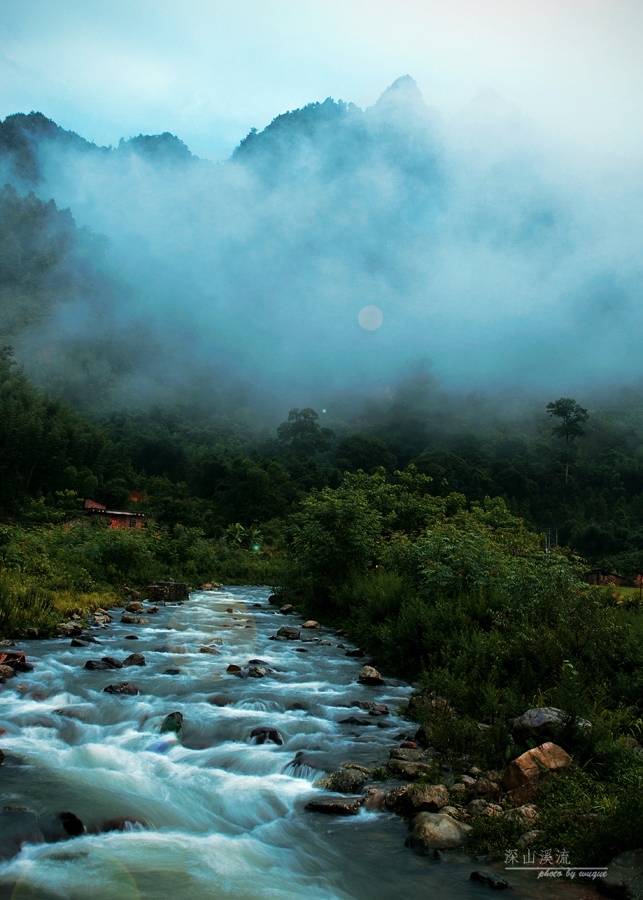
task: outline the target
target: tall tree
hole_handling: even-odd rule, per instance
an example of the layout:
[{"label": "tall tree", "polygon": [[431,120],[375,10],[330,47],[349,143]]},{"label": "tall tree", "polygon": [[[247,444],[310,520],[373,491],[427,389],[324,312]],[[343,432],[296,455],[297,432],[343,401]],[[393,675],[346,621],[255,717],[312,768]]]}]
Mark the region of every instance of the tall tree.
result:
[{"label": "tall tree", "polygon": [[569,471],[570,451],[573,441],[578,437],[584,436],[585,432],[583,425],[589,418],[587,410],[583,408],[572,398],[561,398],[556,401],[548,403],[546,408],[549,415],[560,420],[552,429],[552,434],[565,439],[565,486],[567,486],[569,478]]}]

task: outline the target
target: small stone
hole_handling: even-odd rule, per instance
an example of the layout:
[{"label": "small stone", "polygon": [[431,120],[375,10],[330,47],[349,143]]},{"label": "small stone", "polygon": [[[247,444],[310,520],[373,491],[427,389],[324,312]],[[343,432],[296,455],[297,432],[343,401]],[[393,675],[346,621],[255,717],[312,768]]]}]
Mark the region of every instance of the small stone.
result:
[{"label": "small stone", "polygon": [[70,646],[75,647],[86,647],[90,646],[90,642],[86,640],[74,637],[72,638]]},{"label": "small stone", "polygon": [[283,604],[285,605],[281,606],[279,611],[280,613],[285,615],[292,614],[293,612],[293,606],[290,604]]},{"label": "small stone", "polygon": [[341,799],[335,798],[320,798],[307,803],[305,809],[309,811],[332,815],[340,815],[345,816],[358,814],[364,802],[362,798]]},{"label": "small stone", "polygon": [[277,638],[281,637],[290,640],[297,640],[300,636],[300,629],[294,626],[282,626],[277,633]]},{"label": "small stone", "polygon": [[177,711],[178,712],[173,712],[167,715],[161,724],[160,729],[160,733],[175,733],[180,738],[182,733],[183,721],[183,717],[182,713]]},{"label": "small stone", "polygon": [[108,686],[104,688],[104,692],[112,694],[127,695],[138,695],[141,691],[129,682],[120,682]]},{"label": "small stone", "polygon": [[144,609],[143,603],[139,601],[134,601],[129,603],[126,607],[126,611],[132,613],[142,613]]},{"label": "small stone", "polygon": [[435,849],[442,850],[456,848],[467,844],[472,828],[444,813],[421,812],[411,821],[412,830],[405,844],[415,850],[421,852],[431,851]]},{"label": "small stone", "polygon": [[13,668],[7,665],[1,664],[0,667],[0,679],[6,680],[6,679],[14,677],[15,673]]},{"label": "small stone", "polygon": [[315,786],[320,787],[324,789],[346,794],[359,794],[370,779],[370,774],[351,768],[345,768],[336,772],[322,777],[315,782]]},{"label": "small stone", "polygon": [[468,775],[462,775],[460,778],[461,783],[465,784],[468,788],[474,786],[476,782],[474,778]]},{"label": "small stone", "polygon": [[220,654],[220,650],[210,645],[200,647],[199,651],[200,653],[216,655]]},{"label": "small stone", "polygon": [[229,664],[226,669],[226,673],[234,675],[240,675],[242,671],[241,666],[234,664]]},{"label": "small stone", "polygon": [[302,624],[302,628],[309,629],[316,629],[320,628],[320,623],[314,620],[308,620]]},{"label": "small stone", "polygon": [[124,660],[122,664],[124,667],[131,666],[146,666],[146,661],[144,655],[139,653],[132,653]]},{"label": "small stone", "polygon": [[269,674],[269,670],[262,666],[252,666],[248,668],[248,673],[249,677],[262,678]]},{"label": "small stone", "polygon": [[181,670],[178,668],[168,668],[161,674],[175,676],[181,674]]},{"label": "small stone", "polygon": [[138,640],[139,638],[138,636],[133,634],[130,634],[125,636],[125,639],[130,640]]},{"label": "small stone", "polygon": [[149,606],[144,610],[145,614],[156,614],[158,611],[159,607],[155,605],[150,605],[152,606]]},{"label": "small stone", "polygon": [[73,837],[79,836],[85,833],[86,829],[84,824],[73,812],[61,812],[59,815],[60,820],[66,833]]},{"label": "small stone", "polygon": [[138,624],[140,620],[137,616],[127,613],[123,613],[121,619],[121,623],[128,624]]},{"label": "small stone", "polygon": [[502,890],[508,888],[509,886],[508,882],[502,877],[493,873],[489,873],[475,870],[470,875],[470,880],[479,883],[485,884],[493,890]]},{"label": "small stone", "polygon": [[364,666],[361,671],[357,679],[361,684],[373,686],[383,686],[385,683],[380,674],[373,666]]},{"label": "small stone", "polygon": [[355,649],[350,649],[344,654],[348,657],[355,657],[357,658],[362,657],[365,655],[363,650],[360,648],[353,648]]},{"label": "small stone", "polygon": [[263,744],[269,742],[275,743],[280,746],[283,744],[283,738],[278,730],[269,726],[259,726],[252,730],[250,737],[256,739],[257,744]]}]

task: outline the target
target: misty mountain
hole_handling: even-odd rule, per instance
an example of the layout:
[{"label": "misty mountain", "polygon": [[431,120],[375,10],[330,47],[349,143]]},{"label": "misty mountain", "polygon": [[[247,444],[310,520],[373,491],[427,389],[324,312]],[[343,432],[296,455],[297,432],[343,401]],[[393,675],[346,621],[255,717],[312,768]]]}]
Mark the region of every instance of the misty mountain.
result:
[{"label": "misty mountain", "polygon": [[[73,382],[75,399],[82,395],[84,366],[103,372],[111,404],[174,401],[195,384],[204,403],[219,402],[233,383],[245,402],[265,405],[270,397],[281,411],[292,405],[330,404],[338,392],[386,393],[399,378],[423,364],[449,389],[576,390],[579,386],[637,382],[641,372],[636,334],[641,325],[639,244],[642,230],[641,179],[634,166],[612,165],[545,144],[536,127],[497,99],[486,94],[449,121],[426,105],[414,81],[406,75],[389,87],[369,109],[330,99],[279,115],[263,132],[251,131],[224,164],[198,160],[176,136],[137,136],[110,148],[99,148],[38,114],[8,116],[0,126],[0,174],[23,196],[31,189],[42,202],[70,209],[78,233],[106,236],[103,259],[90,262],[105,290],[73,289],[73,304],[53,292],[48,317],[32,316],[15,342],[18,357],[37,380],[62,392]],[[357,317],[365,306],[381,309],[382,327],[361,328]],[[56,355],[42,352],[56,334]],[[96,403],[96,381],[89,392]]]}]

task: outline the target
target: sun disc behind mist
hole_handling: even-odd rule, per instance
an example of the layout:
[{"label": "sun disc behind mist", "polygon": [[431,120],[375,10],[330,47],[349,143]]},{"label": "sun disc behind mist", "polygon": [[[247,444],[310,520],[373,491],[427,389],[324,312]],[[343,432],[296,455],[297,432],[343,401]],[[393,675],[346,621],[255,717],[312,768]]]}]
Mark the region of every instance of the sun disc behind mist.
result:
[{"label": "sun disc behind mist", "polygon": [[364,330],[371,331],[375,331],[382,325],[383,319],[383,314],[380,308],[374,305],[367,305],[361,309],[358,315],[358,320],[359,324]]}]

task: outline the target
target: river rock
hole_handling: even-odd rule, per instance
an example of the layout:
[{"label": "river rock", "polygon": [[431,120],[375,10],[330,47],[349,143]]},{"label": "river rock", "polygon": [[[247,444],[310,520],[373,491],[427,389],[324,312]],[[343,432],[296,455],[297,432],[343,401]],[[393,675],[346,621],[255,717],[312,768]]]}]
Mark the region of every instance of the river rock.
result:
[{"label": "river rock", "polygon": [[138,616],[132,615],[134,614],[123,613],[121,619],[121,623],[128,624],[139,624],[140,620]]},{"label": "river rock", "polygon": [[65,831],[69,836],[74,837],[80,836],[86,832],[86,828],[83,822],[72,812],[66,811],[59,814],[60,820]]},{"label": "river rock", "polygon": [[122,668],[123,663],[111,657],[105,657],[100,660],[91,660],[86,661],[84,668],[88,670],[110,670]]},{"label": "river rock", "polygon": [[359,718],[355,716],[349,716],[349,717],[339,720],[337,724],[345,724],[357,726],[364,726],[373,724],[369,719],[363,718]]},{"label": "river rock", "polygon": [[146,664],[145,656],[140,653],[132,653],[123,661],[122,665],[123,667],[134,666],[145,666]]},{"label": "river rock", "polygon": [[3,684],[6,680],[15,676],[15,672],[12,667],[7,665],[1,664],[0,667],[0,679]]},{"label": "river rock", "polygon": [[42,844],[45,840],[40,824],[38,816],[26,807],[5,807],[0,813],[0,860],[7,860],[17,855],[24,844]]},{"label": "river rock", "polygon": [[182,674],[180,669],[178,668],[172,667],[165,670],[164,670],[162,674],[174,676]]},{"label": "river rock", "polygon": [[161,724],[160,729],[160,733],[175,733],[180,738],[182,733],[183,721],[183,717],[182,713],[177,711],[178,712],[173,712],[167,715]]},{"label": "river rock", "polygon": [[397,813],[406,816],[413,816],[422,811],[437,813],[448,803],[449,797],[448,790],[444,784],[437,785],[411,785],[394,789],[387,794],[385,802],[387,807]]},{"label": "river rock", "polygon": [[[554,740],[558,737],[565,726],[569,717],[565,711],[552,707],[542,707],[528,710],[513,722],[512,731],[513,737],[524,744],[529,740],[542,742]],[[577,718],[575,722],[576,727],[591,730],[593,725],[588,720]]]},{"label": "river rock", "polygon": [[377,669],[371,666],[364,666],[361,671],[357,679],[359,683],[371,686],[383,686],[385,683]]},{"label": "river rock", "polygon": [[226,673],[233,675],[239,675],[243,672],[242,667],[236,664],[229,664],[226,669]]},{"label": "river rock", "polygon": [[604,893],[611,897],[620,898],[624,900],[643,900],[643,849],[636,849],[621,854],[611,860],[607,868],[607,873],[600,881]]},{"label": "river rock", "polygon": [[324,789],[346,794],[357,794],[361,793],[364,787],[371,779],[370,775],[360,770],[349,768],[345,768],[330,774],[322,777],[315,782],[315,786],[320,787]]},{"label": "river rock", "polygon": [[131,602],[125,607],[127,612],[134,613],[142,613],[144,609],[143,603],[137,600]]},{"label": "river rock", "polygon": [[494,890],[501,890],[509,888],[509,884],[503,877],[496,874],[476,870],[470,873],[470,880],[476,882],[487,885],[489,887]]},{"label": "river rock", "polygon": [[571,758],[562,748],[552,742],[547,742],[526,752],[511,762],[507,768],[502,778],[502,789],[509,794],[509,798],[512,802],[523,803],[535,795],[538,784],[549,773],[562,770],[570,764]]},{"label": "river rock", "polygon": [[283,604],[285,605],[281,606],[279,611],[280,613],[285,615],[292,614],[293,612],[293,606],[290,604]]},{"label": "river rock", "polygon": [[200,646],[199,651],[201,653],[215,655],[220,654],[220,649],[210,645]]},{"label": "river rock", "polygon": [[364,802],[363,798],[341,798],[324,797],[307,802],[305,810],[332,815],[340,815],[345,816],[358,814]]},{"label": "river rock", "polygon": [[70,637],[82,635],[82,626],[75,622],[69,623],[62,623],[57,626],[57,632],[60,637]]},{"label": "river rock", "polygon": [[406,780],[413,781],[423,777],[434,775],[434,767],[424,762],[409,762],[397,759],[390,759],[386,765],[387,770],[395,777]]},{"label": "river rock", "polygon": [[80,638],[74,637],[71,641],[70,646],[75,647],[82,647],[86,648],[86,647],[90,646],[90,642],[84,638]]},{"label": "river rock", "polygon": [[261,678],[265,677],[269,674],[269,670],[263,666],[250,666],[248,669],[248,676],[256,678]]},{"label": "river rock", "polygon": [[384,704],[373,704],[369,711],[369,715],[375,717],[388,715],[389,711],[388,707]]},{"label": "river rock", "polygon": [[258,726],[250,733],[250,738],[256,738],[256,744],[262,744],[271,742],[281,746],[283,743],[283,738],[278,730],[269,726]]},{"label": "river rock", "polygon": [[150,605],[152,606],[149,606],[144,610],[145,614],[155,614],[159,611],[159,607],[155,605]]},{"label": "river rock", "polygon": [[316,629],[320,628],[320,623],[314,620],[307,620],[302,624],[302,628],[309,629]]},{"label": "river rock", "polygon": [[350,649],[344,654],[348,657],[355,657],[357,658],[362,657],[365,655],[363,650],[360,648],[353,648],[355,649]]},{"label": "river rock", "polygon": [[126,681],[109,685],[104,688],[104,692],[111,694],[128,695],[134,696],[140,693],[139,689],[132,684]]},{"label": "river rock", "polygon": [[405,845],[421,853],[434,850],[453,849],[465,845],[469,838],[472,828],[444,813],[420,812],[411,822],[412,830],[406,841]]},{"label": "river rock", "polygon": [[284,638],[287,640],[297,640],[300,636],[300,629],[295,626],[282,626],[277,633],[277,638]]}]

